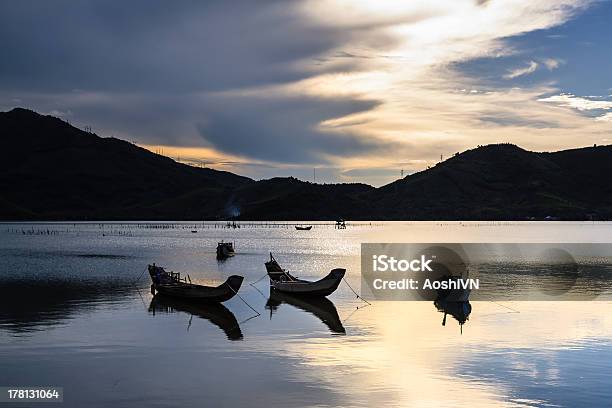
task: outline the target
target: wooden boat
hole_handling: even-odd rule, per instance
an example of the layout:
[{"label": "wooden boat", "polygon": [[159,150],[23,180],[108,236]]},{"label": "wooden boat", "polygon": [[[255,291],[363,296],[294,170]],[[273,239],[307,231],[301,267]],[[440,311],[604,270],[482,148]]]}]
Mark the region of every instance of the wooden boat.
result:
[{"label": "wooden boat", "polygon": [[299,279],[280,267],[280,266],[270,252],[270,261],[265,263],[266,268],[272,289],[295,295],[310,296],[317,296],[321,297],[328,296],[336,290],[345,274],[346,270],[341,268],[333,269],[328,275],[321,279],[313,282]]},{"label": "wooden boat", "polygon": [[192,302],[188,300],[157,294],[152,298],[149,308],[149,312],[155,315],[157,313],[166,313],[183,312],[209,321],[221,329],[229,340],[240,340],[244,338],[239,324],[234,314],[228,309],[220,303],[204,304]]},{"label": "wooden boat", "polygon": [[200,302],[217,303],[226,301],[230,299],[237,293],[240,288],[244,278],[242,276],[234,275],[228,277],[226,281],[220,285],[215,287],[193,284],[185,278],[181,278],[180,273],[166,271],[162,268],[154,264],[147,267],[152,281],[152,292],[157,292],[164,295],[182,298]]},{"label": "wooden boat", "polygon": [[309,226],[295,226],[295,229],[298,230],[303,230],[307,231],[312,229],[313,226],[311,225]]},{"label": "wooden boat", "polygon": [[333,334],[345,334],[346,331],[341,321],[336,308],[332,301],[324,297],[310,297],[298,296],[273,290],[266,304],[266,308],[270,310],[270,319],[272,316],[273,312],[277,310],[279,306],[285,303],[312,314],[322,321],[329,329]]},{"label": "wooden boat", "polygon": [[217,259],[225,259],[229,257],[234,256],[235,254],[234,246],[232,242],[226,242],[220,241],[222,242],[219,242],[216,249],[216,253]]}]

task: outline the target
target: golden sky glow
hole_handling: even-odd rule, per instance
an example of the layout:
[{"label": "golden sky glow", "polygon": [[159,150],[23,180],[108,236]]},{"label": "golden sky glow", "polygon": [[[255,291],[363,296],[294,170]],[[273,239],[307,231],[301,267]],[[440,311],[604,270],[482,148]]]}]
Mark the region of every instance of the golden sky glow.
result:
[{"label": "golden sky glow", "polygon": [[[366,182],[378,186],[426,167],[457,152],[485,144],[511,142],[530,150],[548,151],[610,143],[612,127],[612,85],[609,78],[610,3],[592,0],[474,0],[396,1],[306,0],[265,4],[176,5],[172,13],[152,7],[150,17],[127,13],[120,22],[85,3],[73,8],[70,20],[59,8],[48,21],[62,21],[49,26],[26,7],[5,7],[5,37],[14,39],[1,77],[0,106],[7,109],[20,105],[63,118],[80,127],[89,126],[100,135],[119,137],[168,155],[253,177],[295,176],[309,181],[316,166],[319,182]],[[116,44],[94,55],[82,44]],[[125,31],[121,44],[116,43],[116,23]],[[21,36],[23,32],[45,32],[32,39]],[[66,71],[66,58],[71,59],[74,71]],[[40,43],[39,37],[54,40]]]},{"label": "golden sky glow", "polygon": [[[295,83],[229,91],[233,95],[315,96],[321,98],[345,97],[377,101],[378,105],[371,109],[323,121],[318,124],[319,130],[332,134],[355,134],[364,139],[375,139],[393,146],[392,151],[382,155],[378,152],[350,157],[323,155],[329,162],[342,169],[394,168],[398,174],[381,177],[389,181],[398,176],[401,166],[408,171],[421,170],[443,157],[482,144],[512,142],[530,150],[549,151],[609,142],[610,121],[583,115],[586,109],[610,109],[610,102],[602,102],[598,105],[579,105],[567,103],[567,98],[543,98],[561,92],[553,76],[525,87],[517,86],[508,80],[530,75],[538,69],[552,74],[561,64],[572,63],[555,59],[555,55],[541,54],[539,63],[529,59],[523,67],[508,67],[497,81],[483,81],[453,68],[455,64],[482,58],[521,55],[523,50],[511,48],[506,38],[563,24],[586,6],[589,2],[563,1],[524,1],[498,2],[450,1],[424,5],[416,2],[378,1],[374,2],[316,1],[304,2],[300,12],[322,24],[366,27],[340,48],[322,56],[316,67],[321,73]],[[348,59],[358,67],[344,73],[326,74],[324,70]],[[376,36],[386,38],[385,44],[377,43]],[[347,177],[339,176],[340,181],[354,181]],[[300,61],[305,65],[312,65],[313,61]]]}]

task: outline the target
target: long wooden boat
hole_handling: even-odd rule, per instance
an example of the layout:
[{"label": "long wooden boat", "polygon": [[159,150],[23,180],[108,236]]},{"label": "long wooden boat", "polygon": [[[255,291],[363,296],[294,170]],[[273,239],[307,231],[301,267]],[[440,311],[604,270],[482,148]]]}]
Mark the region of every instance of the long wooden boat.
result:
[{"label": "long wooden boat", "polygon": [[324,297],[312,297],[296,296],[289,293],[283,293],[273,289],[266,304],[266,308],[270,310],[270,319],[272,316],[273,312],[277,310],[279,306],[285,303],[293,306],[299,309],[312,314],[322,321],[329,329],[333,334],[345,334],[346,331],[341,321],[336,308],[332,301]]},{"label": "long wooden boat", "polygon": [[203,304],[179,298],[166,296],[161,294],[156,294],[150,302],[149,310],[152,314],[161,313],[183,312],[207,320],[221,329],[229,340],[241,340],[243,337],[240,326],[234,314],[222,304],[218,303]]},{"label": "long wooden boat", "polygon": [[329,274],[323,278],[317,281],[308,281],[299,279],[281,267],[270,252],[270,260],[265,263],[266,268],[272,289],[282,292],[289,293],[296,295],[311,296],[317,296],[321,297],[328,296],[336,290],[345,274],[346,270],[342,268],[338,268],[331,270]]},{"label": "long wooden boat", "polygon": [[187,282],[187,278],[181,278],[179,273],[165,271],[165,269],[154,264],[147,267],[152,281],[152,291],[168,296],[177,297],[196,301],[214,303],[224,302],[234,297],[240,288],[244,278],[242,276],[234,275],[228,277],[226,281],[220,285],[215,287],[200,285]]},{"label": "long wooden boat", "polygon": [[311,230],[313,226],[311,225],[309,226],[295,226],[295,229],[298,230],[302,230],[306,231]]}]

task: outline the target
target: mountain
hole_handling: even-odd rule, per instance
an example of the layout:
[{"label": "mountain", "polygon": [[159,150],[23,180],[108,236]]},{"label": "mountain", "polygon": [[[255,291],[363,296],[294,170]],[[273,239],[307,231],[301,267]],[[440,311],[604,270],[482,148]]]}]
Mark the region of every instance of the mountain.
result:
[{"label": "mountain", "polygon": [[230,202],[231,206],[241,218],[252,220],[268,220],[272,219],[287,220],[332,220],[340,218],[348,218],[353,219],[367,217],[367,202],[362,197],[367,193],[377,191],[374,187],[363,184],[317,184],[298,180],[294,178],[274,178],[241,186],[235,190]]},{"label": "mountain", "polygon": [[366,197],[379,212],[378,216],[382,219],[501,220],[551,217],[563,219],[611,218],[612,214],[612,184],[609,179],[612,172],[612,146],[593,147],[549,153],[530,152],[510,143],[484,146],[463,152],[427,170],[419,172],[380,188]]},{"label": "mountain", "polygon": [[227,199],[236,187],[254,182],[250,179],[227,172],[188,166],[116,138],[102,138],[94,134],[80,130],[57,118],[41,115],[29,110],[17,108],[0,114],[0,218],[5,219],[198,219],[222,216]]},{"label": "mountain", "polygon": [[291,178],[279,178],[257,181],[230,173],[184,165],[119,139],[101,137],[78,129],[60,119],[17,108],[0,115],[0,219],[8,220],[181,219],[226,219],[230,217],[253,220],[327,220],[339,218],[366,220],[513,220],[554,218],[575,220],[612,218],[612,146],[591,147],[550,153],[529,152],[511,144],[489,145],[466,151],[432,167],[379,188],[361,184],[315,184]]}]

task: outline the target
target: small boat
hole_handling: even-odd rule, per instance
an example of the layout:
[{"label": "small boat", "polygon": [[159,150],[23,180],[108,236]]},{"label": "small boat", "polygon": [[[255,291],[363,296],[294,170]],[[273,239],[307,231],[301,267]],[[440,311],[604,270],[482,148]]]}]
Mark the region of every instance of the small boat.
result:
[{"label": "small boat", "polygon": [[235,254],[234,246],[232,242],[226,242],[223,241],[219,242],[216,249],[216,253],[217,259],[225,259],[229,257],[234,256]]},{"label": "small boat", "polygon": [[313,226],[312,225],[308,226],[297,226],[296,224],[295,229],[298,230],[302,230],[306,231],[311,230]]},{"label": "small boat", "polygon": [[224,302],[232,298],[237,293],[240,288],[244,278],[242,276],[234,275],[228,277],[226,281],[220,285],[215,287],[193,284],[185,278],[181,278],[180,273],[176,272],[166,271],[162,268],[154,264],[148,266],[148,270],[153,283],[151,287],[152,291],[168,296],[177,297],[202,302],[215,303]]},{"label": "small boat", "polygon": [[265,263],[266,268],[272,289],[295,295],[312,296],[324,297],[329,295],[335,291],[339,285],[345,274],[346,270],[342,268],[338,268],[331,270],[329,274],[320,280],[313,282],[299,279],[281,267],[270,252],[270,260]]},{"label": "small boat", "polygon": [[204,304],[191,302],[188,300],[157,294],[152,299],[148,311],[154,315],[157,313],[166,313],[183,312],[207,320],[223,330],[228,340],[242,340],[243,336],[240,326],[234,314],[228,309],[220,303]]}]

